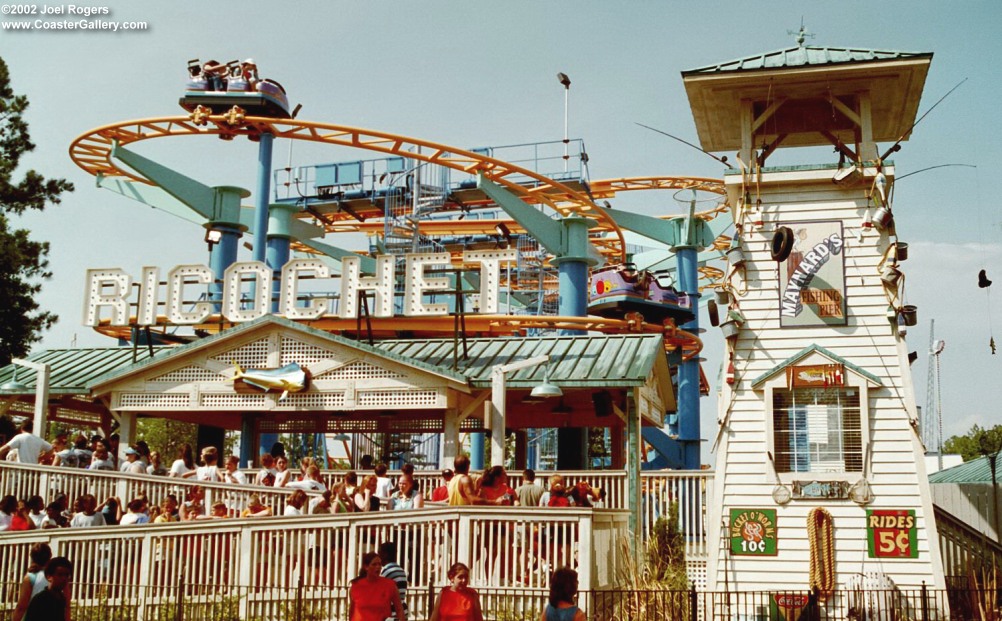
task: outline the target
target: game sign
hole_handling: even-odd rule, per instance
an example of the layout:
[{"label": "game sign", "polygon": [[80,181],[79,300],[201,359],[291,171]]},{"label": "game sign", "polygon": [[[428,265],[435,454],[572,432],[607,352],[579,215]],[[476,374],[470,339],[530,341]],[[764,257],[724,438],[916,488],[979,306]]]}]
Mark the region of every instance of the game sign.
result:
[{"label": "game sign", "polygon": [[776,509],[731,509],[729,533],[731,554],[736,555],[763,556],[776,556],[777,550]]},{"label": "game sign", "polygon": [[780,265],[780,327],[808,327],[838,325],[847,325],[844,268],[844,240],[841,222],[833,221],[787,223],[794,235],[792,251],[787,259]]},{"label": "game sign", "polygon": [[914,510],[872,509],[866,511],[869,558],[918,558],[917,539],[917,528]]}]

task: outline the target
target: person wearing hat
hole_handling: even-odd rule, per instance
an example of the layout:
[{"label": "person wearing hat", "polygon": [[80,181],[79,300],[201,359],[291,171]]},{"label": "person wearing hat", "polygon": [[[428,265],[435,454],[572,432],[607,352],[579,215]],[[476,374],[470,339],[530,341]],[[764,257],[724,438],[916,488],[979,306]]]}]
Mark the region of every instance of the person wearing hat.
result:
[{"label": "person wearing hat", "polygon": [[124,451],[126,461],[121,464],[120,471],[124,473],[141,474],[145,474],[146,472],[144,464],[139,460],[140,454],[133,446],[127,446]]}]

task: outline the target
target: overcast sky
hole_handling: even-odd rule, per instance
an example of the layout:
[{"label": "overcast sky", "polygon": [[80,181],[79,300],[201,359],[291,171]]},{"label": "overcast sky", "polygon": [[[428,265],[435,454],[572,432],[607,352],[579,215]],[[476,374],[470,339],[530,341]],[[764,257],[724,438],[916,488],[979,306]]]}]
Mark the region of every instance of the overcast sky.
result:
[{"label": "overcast sky", "polygon": [[[41,347],[96,346],[114,344],[81,326],[84,270],[93,267],[120,267],[136,275],[142,266],[208,262],[201,229],[100,189],[66,155],[72,139],[96,127],[125,120],[178,114],[187,60],[255,58],[263,76],[277,79],[303,108],[299,118],[381,130],[466,148],[562,139],[564,102],[557,71],[570,75],[570,134],[586,141],[592,179],[648,175],[721,176],[721,167],[711,158],[634,125],[640,121],[697,142],[679,71],[795,45],[794,35],[803,17],[813,45],[935,53],[920,110],[924,111],[964,77],[969,80],[928,117],[894,158],[899,176],[931,166],[958,162],[978,168],[945,167],[902,180],[894,192],[898,234],[912,246],[905,270],[908,302],[919,306],[920,325],[908,332],[909,348],[921,354],[913,367],[917,403],[925,404],[929,320],[936,319],[936,337],[947,341],[941,360],[944,425],[947,435],[964,432],[973,424],[1002,425],[1002,356],[988,353],[992,314],[1002,346],[1002,295],[991,309],[987,291],[976,288],[978,270],[985,267],[1002,288],[1002,202],[991,193],[994,166],[1001,162],[1000,77],[1002,2],[598,2],[592,1],[424,2],[160,2],[112,0],[102,21],[147,21],[147,31],[0,31],[0,53],[9,66],[15,91],[32,101],[27,117],[37,149],[24,163],[48,176],[68,178],[78,188],[59,205],[17,221],[51,244],[52,278],[39,301],[61,317]],[[137,150],[204,182],[253,188],[257,148],[248,142],[174,138],[143,143]],[[627,193],[613,202],[616,208],[655,213],[676,212],[671,193]],[[296,144],[291,153],[293,165],[373,157]],[[719,330],[707,332],[707,375],[715,383],[721,348]],[[712,398],[703,400],[703,436],[713,438],[716,410]],[[289,143],[277,141],[276,166],[290,158]],[[835,158],[823,151],[811,157],[829,162]]]}]

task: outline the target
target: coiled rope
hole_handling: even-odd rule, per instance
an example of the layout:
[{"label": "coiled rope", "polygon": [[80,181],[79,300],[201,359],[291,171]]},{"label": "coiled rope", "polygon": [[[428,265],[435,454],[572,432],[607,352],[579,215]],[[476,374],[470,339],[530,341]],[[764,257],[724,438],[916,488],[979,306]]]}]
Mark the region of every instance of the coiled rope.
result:
[{"label": "coiled rope", "polygon": [[835,588],[835,560],[833,534],[833,522],[831,514],[823,508],[812,509],[808,516],[808,531],[810,551],[810,589],[816,591],[823,598],[833,592]]}]

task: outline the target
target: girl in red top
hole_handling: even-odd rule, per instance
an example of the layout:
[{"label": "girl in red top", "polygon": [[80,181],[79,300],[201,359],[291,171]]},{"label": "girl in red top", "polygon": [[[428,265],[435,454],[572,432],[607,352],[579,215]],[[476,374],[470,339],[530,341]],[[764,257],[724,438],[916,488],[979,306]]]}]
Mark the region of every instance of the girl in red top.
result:
[{"label": "girl in red top", "polygon": [[374,552],[363,554],[361,575],[352,581],[349,591],[349,621],[384,621],[391,616],[391,611],[395,610],[398,621],[406,621],[405,615],[397,586],[393,580],[381,576],[382,562],[378,554]]},{"label": "girl in red top", "polygon": [[505,469],[501,466],[494,466],[485,472],[479,481],[479,496],[484,501],[483,504],[492,504],[497,505],[512,506],[514,501],[515,495],[514,491],[508,486],[508,478]]},{"label": "girl in red top", "polygon": [[484,621],[477,591],[469,588],[469,569],[464,563],[454,563],[446,574],[451,582],[450,586],[443,589],[440,593],[429,621]]}]

